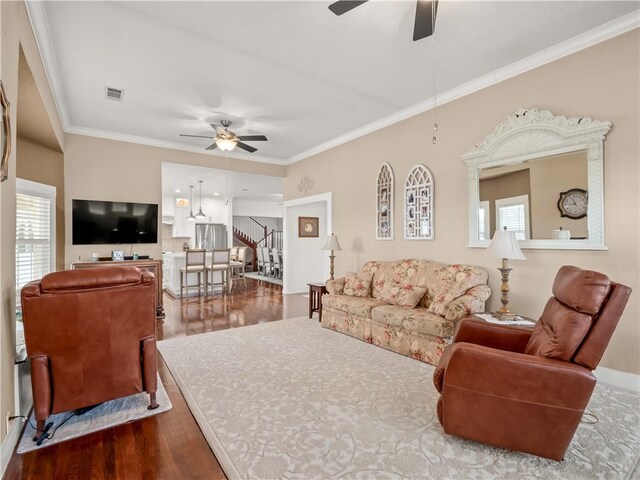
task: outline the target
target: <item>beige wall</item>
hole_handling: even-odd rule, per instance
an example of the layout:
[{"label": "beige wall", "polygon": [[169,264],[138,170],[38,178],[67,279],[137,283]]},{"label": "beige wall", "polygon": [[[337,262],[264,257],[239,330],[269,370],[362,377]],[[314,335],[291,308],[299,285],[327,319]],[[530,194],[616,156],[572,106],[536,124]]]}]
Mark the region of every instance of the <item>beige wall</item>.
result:
[{"label": "beige wall", "polygon": [[16,166],[16,177],[56,187],[56,270],[64,270],[65,236],[64,183],[64,159],[63,154],[32,142],[21,137],[18,137],[16,148],[17,161]]},{"label": "beige wall", "polygon": [[577,219],[571,219],[567,217],[561,217],[557,205],[560,193],[574,188],[588,189],[588,171],[586,151],[580,151],[538,160],[529,163],[531,168],[531,204],[532,229],[531,238],[552,238],[552,230],[561,227],[565,230],[569,230],[572,237],[586,237],[588,233],[587,218]]},{"label": "beige wall", "polygon": [[[439,137],[435,146],[431,141],[433,113],[427,112],[289,166],[284,186],[285,201],[302,196],[295,186],[307,174],[315,180],[315,186],[307,195],[333,191],[333,232],[339,236],[343,251],[336,255],[336,273],[358,269],[369,259],[387,260],[410,257],[426,258],[447,262],[461,262],[484,266],[490,273],[490,285],[495,293],[499,291],[498,262],[485,256],[484,250],[468,248],[467,173],[460,156],[492,132],[496,125],[521,107],[535,107],[552,111],[555,115],[580,116],[611,121],[614,125],[605,142],[605,222],[607,251],[567,251],[525,250],[527,261],[514,261],[511,277],[511,305],[515,311],[537,318],[550,294],[553,277],[560,266],[571,264],[604,272],[612,278],[633,288],[634,292],[603,360],[603,366],[640,374],[639,227],[639,129],[640,37],[637,29],[630,32],[445,105],[438,108]],[[435,241],[402,241],[402,196],[404,179],[415,163],[423,163],[431,169],[435,182]],[[381,163],[386,161],[392,165],[396,177],[395,241],[376,241],[374,233],[376,173]],[[488,306],[495,309],[499,303],[499,295],[494,294]]]},{"label": "beige wall", "polygon": [[[15,355],[15,197],[16,149],[14,148],[9,159],[9,179],[0,184],[0,347],[0,418],[4,419],[7,413],[14,413],[14,374],[13,359]],[[16,146],[16,137],[19,60],[19,52],[21,46],[49,119],[58,140],[59,146],[63,147],[63,130],[48,83],[29,21],[25,6],[22,2],[5,2],[0,2],[0,62],[1,77],[11,106],[12,142]],[[0,442],[6,435],[4,424],[0,428]]]},{"label": "beige wall", "polygon": [[[492,237],[497,225],[496,204],[496,200],[525,195],[531,197],[530,170],[527,168],[517,171],[503,174],[493,177],[479,180],[479,201],[489,201],[489,234],[488,238]],[[531,211],[529,217],[529,227],[531,232]]]},{"label": "beige wall", "polygon": [[[226,162],[224,157],[187,152],[71,134],[65,134],[65,206],[68,213],[66,217],[66,237],[65,266],[78,259],[89,260],[93,252],[108,256],[113,248],[107,245],[72,245],[72,199],[85,199],[155,203],[162,207],[162,197],[161,166],[163,162],[179,163],[221,169],[225,169]],[[284,177],[286,167],[277,165],[233,159],[229,159],[229,169],[234,171]],[[142,255],[149,255],[154,258],[161,258],[162,243],[152,244],[136,245],[136,251]],[[162,237],[159,231],[160,243]]]}]

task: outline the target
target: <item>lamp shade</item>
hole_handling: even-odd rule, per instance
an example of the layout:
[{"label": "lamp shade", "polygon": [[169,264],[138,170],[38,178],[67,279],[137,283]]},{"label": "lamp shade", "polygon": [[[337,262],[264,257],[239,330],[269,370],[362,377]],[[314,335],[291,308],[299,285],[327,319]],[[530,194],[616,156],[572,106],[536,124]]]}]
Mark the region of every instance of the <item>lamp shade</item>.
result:
[{"label": "lamp shade", "polygon": [[340,251],[342,250],[340,244],[339,244],[337,236],[333,235],[328,236],[326,242],[321,249],[323,250]]},{"label": "lamp shade", "polygon": [[520,248],[514,232],[506,230],[496,230],[496,231],[487,250],[487,254],[496,258],[515,259],[522,260],[526,259]]}]

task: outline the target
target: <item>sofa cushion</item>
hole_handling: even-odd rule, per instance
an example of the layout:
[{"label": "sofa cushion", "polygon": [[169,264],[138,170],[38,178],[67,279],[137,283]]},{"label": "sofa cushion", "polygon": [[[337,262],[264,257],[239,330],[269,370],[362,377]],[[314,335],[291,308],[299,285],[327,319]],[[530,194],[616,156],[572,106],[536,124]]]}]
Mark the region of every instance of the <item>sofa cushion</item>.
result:
[{"label": "sofa cushion", "polygon": [[486,283],[488,275],[485,271],[476,267],[465,265],[453,264],[437,269],[435,276],[429,279],[428,286],[432,299],[428,307],[429,312],[444,316],[446,314],[448,306],[455,300],[463,295],[474,286]]},{"label": "sofa cushion", "polygon": [[392,280],[387,280],[384,285],[379,295],[380,300],[392,305],[397,305],[412,308],[416,306],[427,291],[426,287],[413,286],[412,284],[395,282]]},{"label": "sofa cushion", "polygon": [[346,295],[324,295],[322,298],[323,308],[330,308],[366,318],[370,318],[372,309],[379,306],[386,305],[383,301],[369,297],[357,297]]},{"label": "sofa cushion", "polygon": [[[373,274],[371,297],[380,298],[380,294],[386,281],[390,280],[399,283],[428,288],[427,291],[420,301],[419,306],[429,308],[434,298],[439,297],[438,304],[434,307],[439,315],[445,315],[447,306],[454,300],[476,285],[487,284],[488,273],[483,268],[467,265],[448,265],[432,261],[419,259],[406,259],[392,262],[372,261],[368,262],[363,266],[362,271]],[[445,298],[444,294],[451,290],[449,286],[452,281],[461,283],[460,288],[452,294],[453,298]]]},{"label": "sofa cushion", "polygon": [[456,322],[448,320],[442,317],[429,312],[423,308],[412,308],[393,305],[384,305],[382,306],[376,306],[371,312],[372,322],[377,324],[397,326],[402,328],[408,332],[447,338],[453,336]]},{"label": "sofa cushion", "polygon": [[361,272],[357,273],[351,272],[347,272],[345,279],[345,283],[343,291],[344,295],[359,297],[370,297],[371,295],[372,274],[367,272]]}]

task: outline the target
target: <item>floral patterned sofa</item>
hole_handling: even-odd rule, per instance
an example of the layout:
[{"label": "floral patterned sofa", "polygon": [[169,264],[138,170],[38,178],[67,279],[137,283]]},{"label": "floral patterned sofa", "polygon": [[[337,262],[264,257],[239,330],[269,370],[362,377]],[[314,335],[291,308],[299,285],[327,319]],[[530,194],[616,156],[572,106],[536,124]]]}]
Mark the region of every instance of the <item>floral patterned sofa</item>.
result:
[{"label": "floral patterned sofa", "polygon": [[[323,296],[322,326],[355,337],[384,348],[436,365],[445,347],[450,343],[459,320],[470,313],[483,311],[485,302],[492,293],[487,283],[488,275],[482,268],[466,265],[449,265],[426,260],[409,259],[389,262],[371,261],[365,264],[361,272],[357,274],[348,274],[345,290],[345,277],[327,281],[328,294]],[[389,286],[396,287],[389,294]],[[406,299],[412,295],[415,301]]]}]

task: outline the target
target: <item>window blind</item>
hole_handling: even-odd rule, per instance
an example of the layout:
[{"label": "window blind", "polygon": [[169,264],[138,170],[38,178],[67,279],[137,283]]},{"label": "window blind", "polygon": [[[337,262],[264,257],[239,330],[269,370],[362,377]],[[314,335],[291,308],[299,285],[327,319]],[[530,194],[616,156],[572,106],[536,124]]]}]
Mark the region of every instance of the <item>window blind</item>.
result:
[{"label": "window blind", "polygon": [[52,220],[51,215],[53,199],[29,194],[17,193],[16,198],[16,298],[17,306],[20,307],[20,293],[23,286],[33,280],[39,279],[52,270],[53,248],[52,237]]},{"label": "window blind", "polygon": [[498,219],[499,229],[501,230],[506,226],[509,231],[515,232],[516,238],[519,240],[526,240],[525,217],[525,204],[514,204],[512,205],[498,207]]}]

